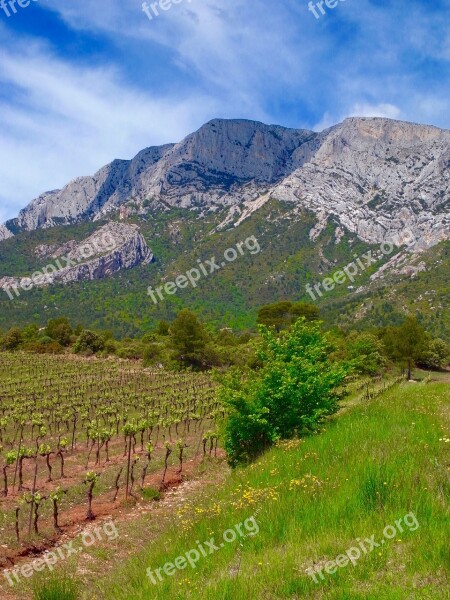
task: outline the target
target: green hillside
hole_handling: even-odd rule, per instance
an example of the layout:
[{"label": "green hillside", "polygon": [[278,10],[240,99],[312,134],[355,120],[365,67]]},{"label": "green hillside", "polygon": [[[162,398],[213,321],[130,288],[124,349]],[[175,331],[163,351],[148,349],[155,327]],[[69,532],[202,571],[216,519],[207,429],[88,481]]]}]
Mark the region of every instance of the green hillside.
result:
[{"label": "green hillside", "polygon": [[[312,301],[304,286],[319,282],[370,250],[377,251],[348,233],[336,244],[335,226],[330,223],[315,242],[310,239],[309,233],[315,222],[315,216],[306,212],[293,220],[292,205],[271,201],[236,228],[229,228],[210,235],[226,216],[224,211],[200,218],[192,211],[177,209],[136,221],[155,256],[152,264],[122,272],[102,281],[83,282],[33,289],[12,300],[4,292],[0,296],[0,329],[7,330],[11,324],[23,325],[33,321],[42,325],[50,318],[67,315],[75,325],[79,322],[90,327],[110,330],[122,337],[140,335],[162,318],[172,319],[183,305],[191,308],[212,324],[242,329],[254,326],[257,306],[283,299]],[[411,280],[399,283],[397,291],[387,298],[383,288],[376,290],[373,313],[364,315],[373,325],[398,321],[405,305],[426,310],[431,330],[443,337],[448,317],[442,308],[432,312],[428,305],[413,305],[415,298],[429,289],[436,290],[443,304],[447,297],[443,289],[449,264],[449,243],[441,245],[440,250],[432,249],[424,259],[431,264],[442,259],[438,267]],[[35,246],[83,239],[102,223],[87,224],[23,233],[2,243],[0,262],[1,275],[24,276],[43,266],[34,253]],[[247,251],[221,270],[201,279],[195,289],[189,286],[155,305],[147,293],[148,286],[159,287],[198,266],[197,260],[205,261],[214,256],[220,264],[224,251],[251,237],[255,237],[261,250],[257,255]],[[322,316],[329,324],[356,321],[361,298],[349,290],[347,282],[315,300],[323,309]],[[358,274],[354,284],[355,289],[367,283],[370,275],[390,257],[385,257]],[[361,297],[373,298],[371,290]]]},{"label": "green hillside", "polygon": [[[350,399],[346,408],[329,422],[321,434],[299,441],[288,441],[267,453],[255,464],[227,475],[222,484],[185,501],[183,505],[155,537],[143,520],[137,533],[122,527],[121,551],[131,555],[126,562],[119,556],[107,579],[95,579],[95,563],[89,574],[89,598],[114,598],[124,600],[203,598],[207,600],[307,598],[403,600],[407,598],[448,598],[448,415],[449,383],[426,382],[396,386],[371,402]],[[169,576],[160,570],[162,582],[154,572],[212,537],[218,549],[180,570],[175,568]],[[225,532],[246,521],[243,531],[254,535],[236,536],[236,541],[220,544]],[[306,570],[313,568],[322,572],[314,578]],[[330,564],[337,556],[342,566]],[[148,567],[156,583],[145,574]],[[353,562],[344,560],[348,550]]]}]

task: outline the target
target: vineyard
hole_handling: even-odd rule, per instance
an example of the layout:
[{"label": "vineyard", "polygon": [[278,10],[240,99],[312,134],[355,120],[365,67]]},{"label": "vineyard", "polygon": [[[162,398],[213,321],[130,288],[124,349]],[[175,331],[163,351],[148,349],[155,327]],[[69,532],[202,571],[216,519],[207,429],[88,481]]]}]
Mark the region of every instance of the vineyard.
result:
[{"label": "vineyard", "polygon": [[210,375],[146,370],[136,362],[126,361],[59,357],[1,353],[0,358],[0,449],[1,453],[0,526],[2,545],[0,549],[0,566],[9,564],[7,559],[19,551],[23,543],[32,542],[36,546],[44,539],[54,539],[67,527],[78,521],[94,519],[98,511],[108,513],[115,504],[155,495],[182,478],[187,461],[217,454],[217,424],[223,417],[223,411],[216,398],[214,381]]}]

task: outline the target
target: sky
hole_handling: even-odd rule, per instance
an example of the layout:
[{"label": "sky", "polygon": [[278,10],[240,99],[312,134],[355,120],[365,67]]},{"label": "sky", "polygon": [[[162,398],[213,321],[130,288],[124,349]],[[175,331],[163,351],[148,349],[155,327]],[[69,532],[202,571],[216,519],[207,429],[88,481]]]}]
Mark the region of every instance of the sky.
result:
[{"label": "sky", "polygon": [[450,128],[450,0],[327,0],[332,9],[322,3],[323,12],[309,0],[163,0],[156,16],[148,3],[151,21],[143,10],[141,0],[29,0],[11,0],[0,1],[0,223],[17,215],[19,210],[44,191],[60,188],[79,175],[90,175],[115,158],[129,159],[145,147],[178,141],[212,118],[245,118],[297,128],[321,130],[351,116],[380,116]]}]

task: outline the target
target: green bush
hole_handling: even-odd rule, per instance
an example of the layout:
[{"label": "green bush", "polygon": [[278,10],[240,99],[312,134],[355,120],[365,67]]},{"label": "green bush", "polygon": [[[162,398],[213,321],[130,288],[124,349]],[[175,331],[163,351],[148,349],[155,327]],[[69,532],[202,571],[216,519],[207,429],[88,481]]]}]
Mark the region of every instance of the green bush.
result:
[{"label": "green bush", "polygon": [[6,350],[15,350],[19,347],[23,340],[21,332],[19,328],[13,327],[7,332],[2,341],[2,347]]},{"label": "green bush", "polygon": [[116,350],[116,354],[119,358],[133,360],[143,359],[143,349],[142,345],[139,341],[138,343],[129,343],[128,344],[120,347]]},{"label": "green bush", "polygon": [[219,394],[222,401],[228,408],[228,417],[224,431],[224,440],[229,462],[232,466],[251,460],[279,439],[287,439],[306,431],[314,431],[324,418],[337,410],[340,397],[337,389],[345,378],[349,368],[343,364],[330,362],[329,355],[332,349],[325,334],[321,332],[320,324],[316,322],[309,323],[302,317],[288,330],[278,333],[260,325],[261,338],[257,343],[257,356],[262,367],[255,371],[244,372],[236,370],[224,376]]},{"label": "green bush", "polygon": [[105,343],[102,337],[92,331],[88,330],[83,330],[74,346],[74,353],[95,353],[100,351],[104,349]]},{"label": "green bush", "polygon": [[143,353],[144,364],[149,365],[155,363],[161,356],[162,351],[161,346],[156,343],[150,343],[145,346]]},{"label": "green bush", "polygon": [[362,334],[351,333],[345,341],[347,348],[348,357],[352,359],[354,368],[357,373],[365,375],[374,375],[381,372],[385,366],[387,361],[385,355],[385,349],[383,343],[375,335],[368,333],[360,333]]},{"label": "green bush", "polygon": [[55,340],[51,337],[47,335],[42,335],[37,338],[37,342],[44,345],[47,344],[52,344],[54,341]]},{"label": "green bush", "polygon": [[445,367],[448,363],[450,359],[450,346],[443,340],[439,338],[430,341],[427,348],[419,358],[418,363],[421,366],[431,369],[440,369]]},{"label": "green bush", "polygon": [[104,351],[107,355],[111,354],[115,354],[117,350],[117,345],[115,341],[111,339],[106,339],[104,347]]},{"label": "green bush", "polygon": [[63,346],[67,346],[70,344],[73,331],[69,323],[67,318],[63,317],[58,318],[49,320],[46,329],[46,335],[56,341]]},{"label": "green bush", "polygon": [[57,341],[50,340],[50,342],[30,342],[23,345],[23,350],[27,352],[35,353],[40,354],[60,354],[64,353],[64,349]]}]

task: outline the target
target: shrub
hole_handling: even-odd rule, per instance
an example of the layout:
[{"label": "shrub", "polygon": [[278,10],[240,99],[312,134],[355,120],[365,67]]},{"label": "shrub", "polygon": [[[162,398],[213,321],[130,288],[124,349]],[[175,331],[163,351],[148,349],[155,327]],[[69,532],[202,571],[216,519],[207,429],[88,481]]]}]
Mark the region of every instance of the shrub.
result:
[{"label": "shrub", "polygon": [[115,354],[117,349],[117,345],[115,341],[111,339],[107,339],[105,342],[104,348],[104,352],[108,355],[109,354]]},{"label": "shrub", "polygon": [[302,317],[293,326],[291,330],[285,330],[279,334],[260,325],[261,340],[257,344],[257,355],[262,367],[256,371],[244,372],[237,370],[224,376],[219,394],[221,399],[228,408],[228,417],[224,432],[224,440],[229,462],[233,467],[242,462],[248,462],[279,439],[287,439],[306,431],[315,431],[324,418],[337,410],[340,396],[337,390],[350,368],[342,364],[330,362],[329,355],[332,349],[325,334],[321,331],[319,322],[308,322]]},{"label": "shrub", "polygon": [[145,346],[143,354],[144,364],[147,365],[152,364],[160,358],[161,354],[161,348],[158,344],[154,343],[150,343]]},{"label": "shrub", "polygon": [[156,333],[161,336],[168,336],[169,334],[170,324],[165,320],[160,320],[156,329]]},{"label": "shrub", "polygon": [[382,342],[376,336],[369,333],[364,333],[360,334],[351,334],[347,342],[348,357],[353,360],[354,367],[357,373],[370,375],[374,375],[380,372],[386,364],[386,358],[384,355],[385,350]]},{"label": "shrub", "polygon": [[145,334],[144,334],[142,338],[142,343],[147,344],[151,343],[156,341],[157,338],[155,333],[149,332]]},{"label": "shrub", "polygon": [[89,330],[83,330],[78,339],[74,347],[74,353],[83,353],[90,352],[95,353],[100,351],[104,349],[105,344],[103,338],[94,332]]},{"label": "shrub", "polygon": [[56,341],[63,346],[67,346],[70,344],[73,331],[69,323],[67,318],[63,317],[58,318],[49,320],[46,329],[46,334],[51,338]]},{"label": "shrub", "polygon": [[143,358],[143,351],[142,346],[139,342],[134,344],[128,344],[117,349],[116,354],[119,358],[133,360],[137,360]]},{"label": "shrub", "polygon": [[437,338],[438,339],[431,340],[427,348],[419,358],[418,363],[421,366],[431,369],[440,369],[445,367],[450,358],[450,347],[444,340]]},{"label": "shrub", "polygon": [[19,347],[23,340],[21,332],[19,328],[13,326],[6,334],[2,341],[2,347],[6,350],[15,350]]},{"label": "shrub", "polygon": [[64,352],[64,348],[57,342],[50,340],[50,342],[32,342],[24,344],[23,349],[28,352],[40,354],[60,354]]},{"label": "shrub", "polygon": [[159,491],[155,488],[151,487],[146,487],[148,488],[143,488],[141,492],[142,494],[143,499],[148,501],[152,500],[155,501],[159,501],[161,497],[161,495]]}]

